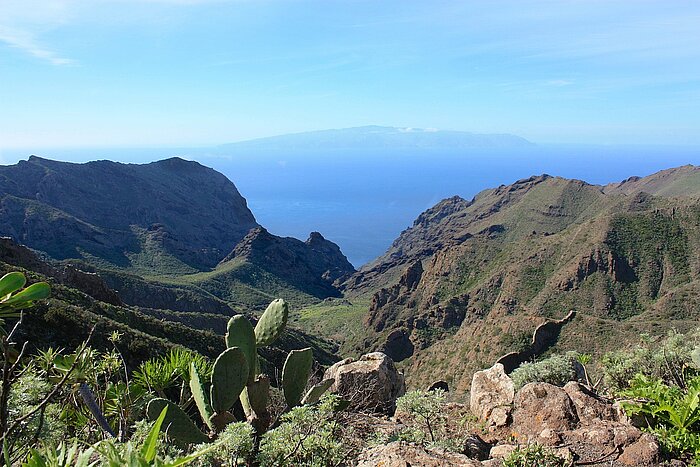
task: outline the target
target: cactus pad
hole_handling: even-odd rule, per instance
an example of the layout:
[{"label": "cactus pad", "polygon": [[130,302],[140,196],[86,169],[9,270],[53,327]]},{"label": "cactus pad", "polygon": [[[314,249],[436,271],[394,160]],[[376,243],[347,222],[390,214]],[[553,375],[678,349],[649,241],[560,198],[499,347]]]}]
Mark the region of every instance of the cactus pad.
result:
[{"label": "cactus pad", "polygon": [[289,311],[287,303],[281,299],[276,299],[268,306],[255,327],[255,331],[257,346],[259,347],[268,345],[275,341],[284,330],[286,326]]},{"label": "cactus pad", "polygon": [[235,347],[239,347],[243,352],[247,359],[249,371],[248,380],[249,383],[253,381],[256,375],[256,361],[257,357],[256,338],[254,328],[248,319],[239,314],[234,316],[228,321],[227,330],[225,337],[226,344],[228,348]]},{"label": "cactus pad", "polygon": [[318,402],[323,394],[332,386],[335,381],[333,378],[329,378],[322,381],[311,388],[304,397],[301,404],[314,404]]},{"label": "cactus pad", "polygon": [[237,347],[232,347],[224,351],[216,360],[213,367],[212,378],[212,384],[210,392],[210,400],[213,410],[217,413],[221,413],[230,409],[238,399],[241,392],[245,386],[248,379],[249,370],[247,360],[242,350]]},{"label": "cactus pad", "polygon": [[301,350],[292,350],[287,357],[284,365],[282,374],[283,392],[287,403],[290,408],[299,405],[305,390],[311,370],[313,362],[313,354],[311,348],[306,348]]},{"label": "cactus pad", "polygon": [[177,405],[165,399],[157,398],[150,401],[147,407],[147,415],[150,421],[156,421],[159,417],[166,406],[168,409],[162,425],[161,431],[165,432],[168,436],[183,447],[187,445],[208,442],[209,438],[192,422],[184,411]]}]

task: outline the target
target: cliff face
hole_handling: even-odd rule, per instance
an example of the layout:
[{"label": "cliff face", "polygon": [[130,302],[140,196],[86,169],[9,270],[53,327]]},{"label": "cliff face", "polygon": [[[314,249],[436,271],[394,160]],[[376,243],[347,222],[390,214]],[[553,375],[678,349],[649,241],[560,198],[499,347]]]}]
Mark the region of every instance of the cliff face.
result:
[{"label": "cliff face", "polygon": [[[534,328],[548,319],[561,319],[574,309],[577,317],[563,326],[558,344],[561,348],[600,353],[643,331],[690,327],[698,315],[694,294],[700,287],[700,203],[695,195],[700,187],[697,167],[686,167],[605,187],[543,175],[485,191],[469,201],[456,197],[444,200],[419,216],[411,227],[402,233],[385,254],[353,275],[344,284],[347,298],[369,298],[370,304],[365,320],[367,336],[361,347],[383,350],[403,364],[412,383],[422,385],[446,377],[458,385],[469,382],[473,370],[527,344]],[[679,195],[680,187],[684,187],[686,195]]]},{"label": "cliff face", "polygon": [[127,267],[136,263],[148,263],[156,255],[168,255],[185,267],[200,268],[214,266],[257,224],[244,199],[233,184],[223,175],[198,163],[176,158],[141,165],[99,161],[79,165],[32,157],[15,165],[0,167],[0,234],[9,236],[29,246],[46,252],[58,259],[98,257],[113,265]]},{"label": "cliff face", "polygon": [[355,270],[336,244],[327,240],[319,232],[312,232],[305,242],[293,238],[274,236],[262,227],[256,227],[250,231],[222,262],[220,266],[225,267],[228,262],[236,260],[248,262],[278,277],[283,278],[300,290],[318,297],[338,296],[341,294],[333,284],[350,276]]}]

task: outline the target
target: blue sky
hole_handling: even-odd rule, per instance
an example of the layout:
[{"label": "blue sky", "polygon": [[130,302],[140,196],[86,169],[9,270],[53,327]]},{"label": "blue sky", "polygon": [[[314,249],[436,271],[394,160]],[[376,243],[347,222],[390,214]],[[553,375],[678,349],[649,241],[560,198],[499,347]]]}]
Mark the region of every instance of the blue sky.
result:
[{"label": "blue sky", "polygon": [[674,144],[700,145],[700,1],[411,1],[77,0],[0,0],[0,149],[92,146],[209,145],[290,132],[371,124],[517,134],[536,142]]}]

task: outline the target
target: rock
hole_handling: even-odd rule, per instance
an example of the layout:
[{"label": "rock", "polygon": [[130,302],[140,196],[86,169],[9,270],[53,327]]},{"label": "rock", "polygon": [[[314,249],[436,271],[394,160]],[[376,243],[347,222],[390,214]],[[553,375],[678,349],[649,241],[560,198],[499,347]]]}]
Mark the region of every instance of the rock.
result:
[{"label": "rock", "polygon": [[466,439],[464,445],[463,453],[470,458],[480,460],[484,460],[488,459],[490,450],[490,446],[482,439],[478,435],[474,434],[469,434]]},{"label": "rock", "polygon": [[394,412],[396,399],[406,393],[404,376],[396,368],[393,361],[386,355],[380,352],[363,355],[357,362],[349,358],[338,362],[326,370],[324,379],[333,378],[335,381],[330,390],[351,402],[350,410],[380,412],[390,414]]},{"label": "rock", "polygon": [[449,392],[449,386],[447,382],[445,381],[440,380],[433,383],[429,386],[428,391],[441,390],[445,392]]},{"label": "rock", "polygon": [[513,431],[527,435],[537,435],[547,428],[557,431],[562,431],[574,428],[578,420],[575,408],[573,403],[567,394],[562,388],[546,383],[537,382],[527,384],[514,396]]},{"label": "rock", "polygon": [[506,444],[501,444],[492,447],[489,454],[491,458],[502,459],[506,457],[518,448],[516,445]]},{"label": "rock", "polygon": [[648,433],[644,433],[636,442],[625,448],[619,459],[624,465],[635,466],[646,466],[657,465],[659,459],[660,449],[659,443],[655,437]]},{"label": "rock", "polygon": [[641,430],[633,426],[629,425],[621,425],[613,428],[613,441],[616,446],[626,446],[632,444],[640,438],[642,434]]},{"label": "rock", "polygon": [[514,397],[514,384],[511,378],[505,374],[503,365],[498,363],[488,369],[476,372],[472,378],[470,398],[470,407],[472,412],[482,421],[488,421],[495,408],[501,407],[508,408],[513,403]]},{"label": "rock", "polygon": [[538,443],[548,446],[555,446],[561,442],[561,436],[555,431],[550,428],[546,428],[538,435]]},{"label": "rock", "polygon": [[489,418],[490,423],[497,428],[506,427],[510,420],[511,407],[497,407],[493,409]]},{"label": "rock", "polygon": [[612,405],[583,385],[577,382],[571,381],[564,386],[564,390],[572,401],[575,407],[578,418],[581,423],[586,424],[590,423],[597,419],[604,420],[616,420],[617,418]]},{"label": "rock", "polygon": [[502,465],[502,460],[500,459],[489,459],[481,462],[482,467],[501,467]]},{"label": "rock", "polygon": [[434,467],[481,467],[482,463],[476,460],[471,459],[463,455],[441,450],[426,449],[420,446],[398,442],[393,442],[383,446],[378,446],[374,448],[363,451],[357,460],[356,467],[405,467],[409,466]]}]

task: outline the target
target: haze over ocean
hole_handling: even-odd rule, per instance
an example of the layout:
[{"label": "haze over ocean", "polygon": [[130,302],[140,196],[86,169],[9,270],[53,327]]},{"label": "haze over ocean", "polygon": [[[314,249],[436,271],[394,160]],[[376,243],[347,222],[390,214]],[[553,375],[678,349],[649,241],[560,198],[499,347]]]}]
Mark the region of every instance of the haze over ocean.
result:
[{"label": "haze over ocean", "polygon": [[[147,162],[175,156],[196,160],[223,173],[235,183],[259,222],[274,234],[305,239],[314,229],[338,244],[351,262],[358,267],[382,254],[403,229],[407,228],[420,213],[442,199],[456,195],[470,199],[479,191],[543,173],[600,184],[620,181],[633,175],[644,176],[660,170],[686,164],[700,164],[700,148],[679,146],[585,146],[541,144],[523,148],[463,150],[370,150],[360,151],[334,150],[293,152],[276,150],[256,151],[243,155],[212,154],[212,150],[163,148],[49,149],[36,152],[41,157],[78,162],[101,159],[125,162]],[[23,150],[5,150],[0,155],[2,164],[14,163],[31,155]]]}]

